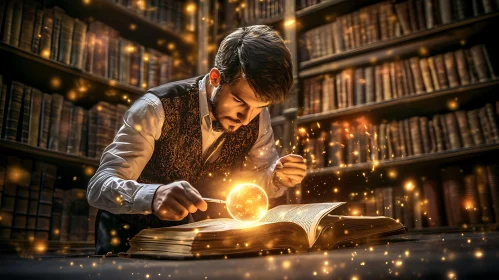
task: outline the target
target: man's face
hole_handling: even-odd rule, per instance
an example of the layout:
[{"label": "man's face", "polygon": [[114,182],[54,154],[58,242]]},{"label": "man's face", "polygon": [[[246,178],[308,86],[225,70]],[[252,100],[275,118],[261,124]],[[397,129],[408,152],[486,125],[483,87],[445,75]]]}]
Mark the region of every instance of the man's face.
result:
[{"label": "man's face", "polygon": [[218,86],[212,94],[211,99],[214,117],[219,121],[225,132],[234,132],[242,126],[248,124],[261,112],[263,108],[267,107],[269,103],[258,101],[255,93],[244,78],[241,78],[232,84],[226,83],[220,86]]}]

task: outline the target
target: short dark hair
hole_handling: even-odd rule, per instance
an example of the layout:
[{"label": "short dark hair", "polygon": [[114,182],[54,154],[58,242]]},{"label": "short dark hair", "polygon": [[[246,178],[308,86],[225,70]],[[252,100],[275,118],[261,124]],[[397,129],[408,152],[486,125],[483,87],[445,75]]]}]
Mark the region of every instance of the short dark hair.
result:
[{"label": "short dark hair", "polygon": [[292,61],[290,52],[279,33],[268,26],[264,25],[254,25],[251,26],[239,28],[224,38],[220,45],[215,58],[215,66],[221,73],[222,83],[231,83],[244,76],[253,90],[254,90],[261,102],[278,103],[283,102],[293,84]]}]

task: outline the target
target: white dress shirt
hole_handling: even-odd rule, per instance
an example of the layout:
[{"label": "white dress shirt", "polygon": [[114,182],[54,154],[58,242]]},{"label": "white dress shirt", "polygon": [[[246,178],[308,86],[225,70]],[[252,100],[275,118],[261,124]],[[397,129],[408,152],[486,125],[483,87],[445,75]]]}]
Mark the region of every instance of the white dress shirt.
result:
[{"label": "white dress shirt", "polygon": [[[168,184],[172,182],[157,182],[157,184],[145,184],[136,181],[154,152],[155,140],[160,139],[165,116],[164,109],[160,100],[157,96],[151,93],[147,93],[135,102],[124,115],[123,124],[116,135],[112,143],[105,148],[100,160],[100,165],[96,172],[90,180],[87,190],[87,201],[94,207],[105,210],[115,214],[150,214],[154,193],[159,186]],[[283,195],[285,187],[278,188],[272,184],[272,176],[278,156],[275,146],[270,116],[267,107],[260,113],[258,138],[249,152],[245,168],[241,174],[246,178],[252,178],[254,183],[265,189],[269,197],[277,197]],[[207,150],[222,133],[213,131],[207,101],[206,84],[207,74],[199,83],[199,101],[202,136],[202,144],[203,158],[210,163],[219,156],[223,144],[210,155],[205,154]]]}]

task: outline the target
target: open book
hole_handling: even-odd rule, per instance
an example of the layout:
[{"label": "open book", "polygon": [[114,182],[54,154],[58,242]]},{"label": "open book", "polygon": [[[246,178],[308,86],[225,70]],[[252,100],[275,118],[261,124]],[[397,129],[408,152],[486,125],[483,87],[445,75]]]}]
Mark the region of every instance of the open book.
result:
[{"label": "open book", "polygon": [[340,206],[345,202],[337,203],[322,203],[281,205],[267,211],[266,215],[258,222],[249,223],[226,218],[210,219],[183,225],[161,228],[145,229],[141,231],[129,241],[130,249],[120,256],[129,257],[175,258],[186,258],[210,256],[225,256],[235,254],[248,253],[275,250],[280,249],[298,252],[308,251],[316,249],[332,249],[347,242],[364,239],[403,233],[407,230],[402,224],[389,217],[377,216],[368,217],[364,216],[349,216],[327,215],[334,209]]}]

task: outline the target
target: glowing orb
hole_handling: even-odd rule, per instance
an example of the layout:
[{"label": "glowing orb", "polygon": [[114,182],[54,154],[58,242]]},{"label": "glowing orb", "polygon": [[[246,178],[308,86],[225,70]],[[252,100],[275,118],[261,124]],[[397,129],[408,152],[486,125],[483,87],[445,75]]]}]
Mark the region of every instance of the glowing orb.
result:
[{"label": "glowing orb", "polygon": [[249,222],[258,221],[265,215],[268,208],[268,197],[264,190],[259,186],[252,184],[242,184],[235,187],[229,194],[226,201],[229,214],[235,219],[240,221]]}]

